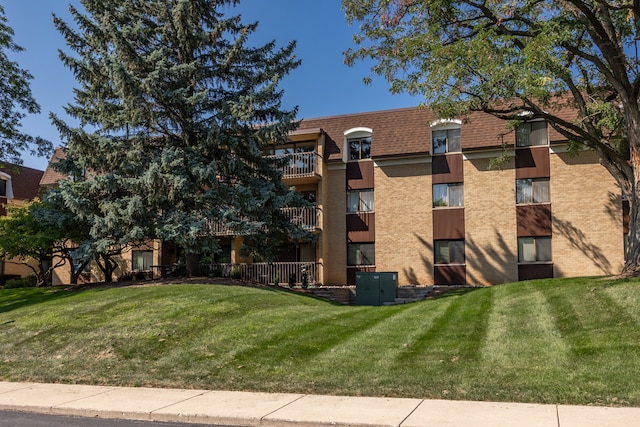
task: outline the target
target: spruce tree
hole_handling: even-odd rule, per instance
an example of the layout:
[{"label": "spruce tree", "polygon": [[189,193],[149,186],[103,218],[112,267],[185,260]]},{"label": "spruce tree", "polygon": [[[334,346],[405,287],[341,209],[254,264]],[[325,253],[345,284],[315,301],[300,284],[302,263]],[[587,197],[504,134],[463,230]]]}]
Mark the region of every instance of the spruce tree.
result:
[{"label": "spruce tree", "polygon": [[[54,24],[64,37],[70,52],[60,51],[60,58],[74,73],[79,85],[75,90],[75,102],[65,109],[80,125],[72,127],[53,115],[53,120],[66,141],[66,160],[60,162],[60,170],[73,177],[61,183],[60,188],[66,203],[79,217],[89,221],[95,252],[155,238],[181,246],[188,256],[217,250],[219,245],[211,227],[222,222],[235,233],[245,236],[244,243],[248,254],[271,260],[275,253],[274,242],[310,237],[288,222],[281,208],[302,203],[300,197],[283,183],[279,165],[262,154],[266,144],[285,142],[289,132],[297,127],[296,110],[284,111],[281,106],[280,80],[300,63],[294,54],[295,42],[278,49],[274,41],[258,47],[250,46],[250,36],[257,30],[258,23],[243,24],[240,16],[231,14],[239,0],[81,0],[84,11],[70,7],[75,27],[54,16]],[[195,267],[187,256],[188,272],[195,273]]]}]

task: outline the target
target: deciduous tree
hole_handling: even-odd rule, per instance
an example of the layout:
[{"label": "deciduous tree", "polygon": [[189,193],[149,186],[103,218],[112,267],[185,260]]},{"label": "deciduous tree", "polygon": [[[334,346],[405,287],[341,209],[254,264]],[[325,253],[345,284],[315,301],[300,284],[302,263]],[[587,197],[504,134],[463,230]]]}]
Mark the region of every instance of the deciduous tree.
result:
[{"label": "deciduous tree", "polygon": [[[40,202],[36,201],[31,205],[10,207],[7,216],[0,217],[0,258],[5,258],[5,262],[14,262],[30,267],[37,279],[37,286],[43,286],[48,282],[53,268],[61,266],[64,261],[52,266],[52,253],[54,246],[64,239],[60,233],[60,229],[50,227],[37,219],[32,211]],[[37,266],[32,266],[34,260]]]},{"label": "deciduous tree", "polygon": [[90,233],[97,247],[105,248],[140,243],[152,237],[183,247],[188,256],[216,250],[218,244],[211,225],[221,222],[240,235],[265,237],[244,239],[247,252],[269,259],[277,249],[267,243],[309,236],[289,223],[280,208],[301,202],[298,195],[282,183],[280,170],[275,162],[263,156],[265,144],[286,142],[288,132],[296,128],[296,110],[284,111],[281,107],[280,80],[300,63],[294,55],[295,42],[278,49],[274,41],[258,47],[250,47],[250,38],[258,23],[243,24],[240,16],[230,15],[238,0],[81,0],[84,11],[70,7],[75,27],[55,17],[55,25],[64,37],[71,53],[60,52],[61,59],[74,73],[80,86],[75,91],[75,103],[67,107],[68,113],[79,120],[80,127],[72,127],[53,116],[54,122],[66,140],[67,159],[60,162],[60,169],[75,178],[59,183],[66,205],[91,225]]},{"label": "deciduous tree", "polygon": [[[483,111],[510,121],[522,120],[524,112],[531,119],[544,119],[569,140],[574,151],[584,147],[595,151],[603,164],[619,184],[622,194],[630,203],[630,229],[624,274],[635,275],[640,274],[640,125],[638,44],[640,39],[640,1],[595,1],[481,0],[477,1],[407,0],[342,0],[348,19],[361,25],[355,39],[357,47],[346,52],[347,63],[362,59],[374,59],[372,73],[383,76],[390,81],[392,91],[424,95],[424,102],[446,117],[463,116],[472,111]],[[574,111],[573,117],[565,114],[567,110]]]},{"label": "deciduous tree", "polygon": [[3,7],[0,4],[0,161],[4,160],[14,164],[21,164],[21,153],[29,148],[33,154],[48,155],[52,147],[51,143],[41,138],[28,135],[21,131],[21,120],[28,114],[35,114],[40,112],[40,107],[33,97],[29,85],[32,75],[24,69],[20,68],[19,64],[8,57],[9,52],[18,53],[24,49],[13,41],[14,31],[8,24]]}]

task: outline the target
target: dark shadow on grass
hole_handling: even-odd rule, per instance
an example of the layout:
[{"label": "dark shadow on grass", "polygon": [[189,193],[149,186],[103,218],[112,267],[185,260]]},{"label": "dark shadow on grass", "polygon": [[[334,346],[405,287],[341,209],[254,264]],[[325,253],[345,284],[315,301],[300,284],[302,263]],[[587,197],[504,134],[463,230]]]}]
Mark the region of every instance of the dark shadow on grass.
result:
[{"label": "dark shadow on grass", "polygon": [[460,297],[475,291],[482,289],[488,289],[485,287],[469,287],[471,286],[457,288],[453,286],[442,286],[434,290],[433,294],[426,299],[433,300],[439,300],[447,298],[456,297]]},{"label": "dark shadow on grass", "polygon": [[[68,297],[73,294],[62,288],[46,288],[46,293],[42,294],[30,295],[38,291],[31,289],[18,289],[4,290],[0,291],[0,313],[6,313],[15,310]],[[13,293],[15,297],[15,301],[11,301],[11,293]]]}]

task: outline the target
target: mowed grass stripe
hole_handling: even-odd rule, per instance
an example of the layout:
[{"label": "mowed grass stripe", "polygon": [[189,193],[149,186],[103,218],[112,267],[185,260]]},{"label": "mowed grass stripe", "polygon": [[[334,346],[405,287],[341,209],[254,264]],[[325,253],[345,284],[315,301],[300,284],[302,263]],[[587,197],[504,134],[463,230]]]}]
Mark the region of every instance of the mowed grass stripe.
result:
[{"label": "mowed grass stripe", "polygon": [[473,362],[480,357],[480,350],[483,346],[486,337],[488,321],[492,308],[492,302],[493,294],[490,289],[481,289],[474,291],[453,295],[449,295],[444,299],[449,303],[445,310],[436,318],[430,326],[415,337],[414,341],[408,344],[399,358],[399,362],[408,363],[442,363],[441,368],[446,369],[450,362]]},{"label": "mowed grass stripe", "polygon": [[51,290],[0,290],[0,380],[63,382],[122,385],[312,393],[583,404],[640,405],[640,365],[638,317],[638,281],[609,281],[597,279],[559,279],[510,284],[450,294],[431,300],[390,307],[347,307],[278,289],[201,285],[178,285],[81,291]]},{"label": "mowed grass stripe", "polygon": [[[415,391],[415,382],[407,383],[407,378],[414,377],[423,378],[427,375],[423,369],[415,376],[415,365],[400,360],[406,349],[414,343],[427,330],[431,328],[434,322],[447,308],[454,299],[447,299],[438,303],[434,301],[420,302],[391,307],[379,307],[371,309],[391,313],[384,322],[378,322],[369,326],[358,334],[350,335],[346,340],[328,349],[313,360],[312,368],[306,375],[306,381],[314,381],[320,386],[335,390],[338,394],[343,393],[360,395],[411,396],[409,389]],[[422,390],[419,394],[423,395],[427,392]]]},{"label": "mowed grass stripe", "polygon": [[[490,316],[486,343],[482,350],[482,364],[484,372],[477,377],[483,381],[475,384],[476,391],[485,395],[492,392],[494,400],[507,400],[517,395],[519,400],[527,396],[535,396],[527,399],[548,403],[556,401],[559,397],[553,391],[563,387],[564,377],[569,356],[569,349],[557,329],[552,315],[543,294],[534,284],[523,283],[518,286],[492,288],[495,293],[493,312]],[[508,383],[508,387],[501,386]]]},{"label": "mowed grass stripe", "polygon": [[496,293],[494,308],[489,319],[488,335],[486,343],[482,350],[482,358],[493,365],[500,371],[507,371],[509,375],[517,374],[522,367],[543,367],[551,364],[560,366],[564,365],[567,359],[568,349],[556,327],[550,308],[543,294],[536,287],[523,284],[527,291],[515,287],[493,288]]}]

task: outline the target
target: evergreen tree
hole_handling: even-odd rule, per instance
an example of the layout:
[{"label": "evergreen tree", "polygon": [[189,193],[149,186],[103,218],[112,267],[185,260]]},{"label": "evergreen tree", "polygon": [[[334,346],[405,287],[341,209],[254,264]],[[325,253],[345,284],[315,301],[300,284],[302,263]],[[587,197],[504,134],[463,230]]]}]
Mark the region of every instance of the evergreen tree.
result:
[{"label": "evergreen tree", "polygon": [[18,63],[9,59],[6,51],[17,52],[23,51],[22,47],[14,43],[13,38],[14,32],[12,28],[8,26],[3,7],[0,4],[0,131],[0,159],[16,164],[21,164],[20,153],[30,147],[38,149],[32,154],[48,154],[52,147],[50,142],[38,137],[33,137],[20,131],[20,120],[25,117],[26,113],[35,114],[40,112],[40,107],[32,96],[29,83],[33,77],[29,72],[21,68]]},{"label": "evergreen tree", "polygon": [[296,128],[296,110],[284,111],[281,107],[280,79],[300,64],[294,55],[295,41],[278,50],[274,41],[259,47],[249,47],[249,36],[257,29],[257,23],[243,24],[239,15],[227,16],[239,0],[81,0],[84,11],[70,7],[75,27],[54,16],[54,23],[73,53],[60,52],[61,59],[73,72],[80,85],[75,91],[75,103],[65,110],[79,121],[80,127],[71,127],[53,115],[53,120],[66,140],[66,160],[60,162],[60,170],[75,178],[59,183],[66,204],[81,218],[89,221],[95,251],[156,238],[181,246],[187,255],[214,251],[219,247],[212,230],[212,224],[223,223],[237,234],[244,235],[247,253],[269,260],[277,250],[271,243],[292,238],[308,238],[307,234],[287,221],[280,208],[303,203],[298,195],[282,183],[279,165],[262,154],[267,143],[285,143],[288,132]]}]

